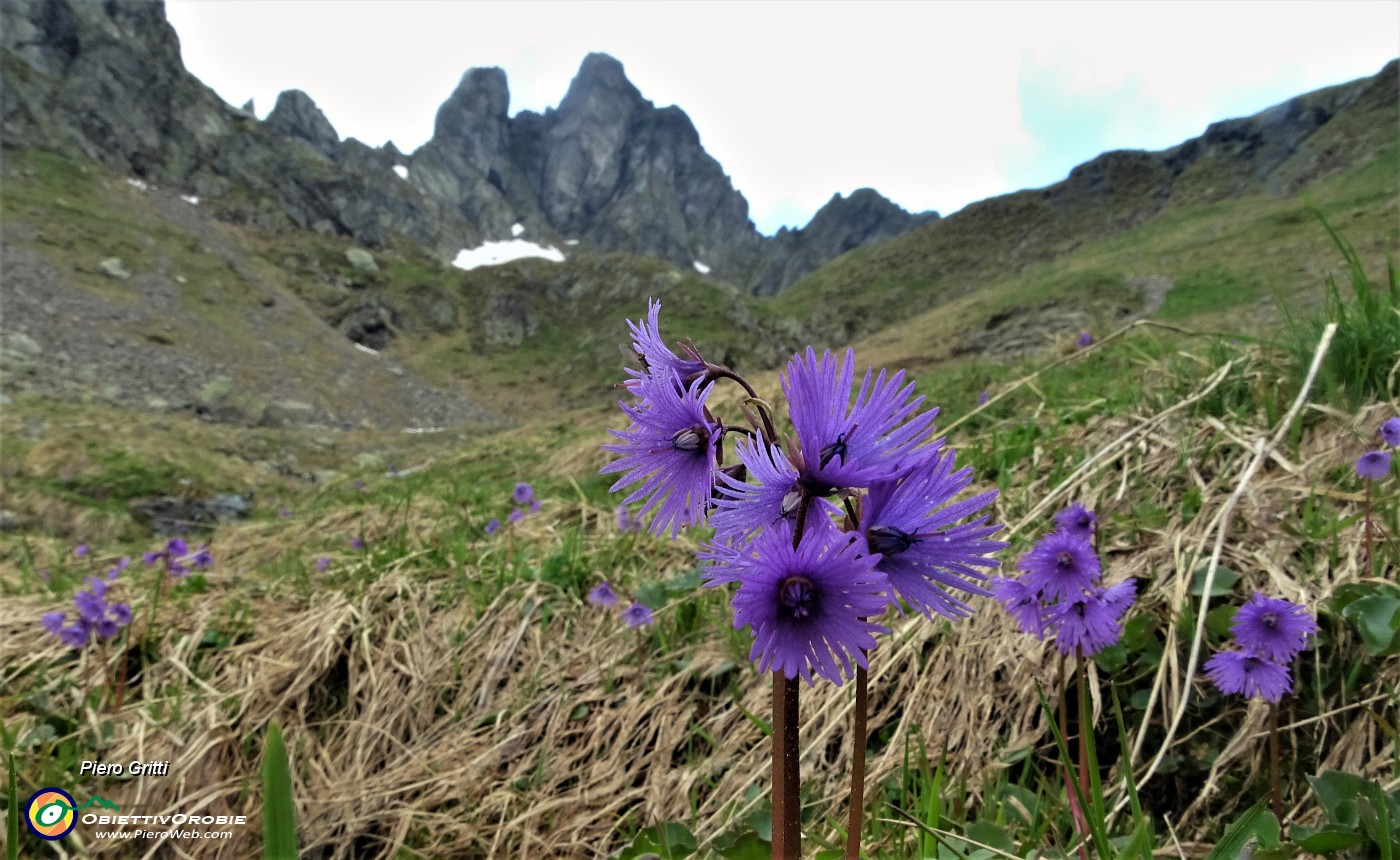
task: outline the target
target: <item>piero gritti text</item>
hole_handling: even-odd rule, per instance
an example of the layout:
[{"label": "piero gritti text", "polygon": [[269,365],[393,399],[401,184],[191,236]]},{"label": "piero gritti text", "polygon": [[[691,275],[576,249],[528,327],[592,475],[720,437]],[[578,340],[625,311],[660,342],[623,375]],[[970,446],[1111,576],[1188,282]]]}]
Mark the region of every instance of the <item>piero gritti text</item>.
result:
[{"label": "piero gritti text", "polygon": [[170,761],[144,761],[134,760],[125,764],[117,763],[111,764],[87,760],[83,760],[80,765],[79,775],[140,776],[161,776],[168,775],[170,767]]}]

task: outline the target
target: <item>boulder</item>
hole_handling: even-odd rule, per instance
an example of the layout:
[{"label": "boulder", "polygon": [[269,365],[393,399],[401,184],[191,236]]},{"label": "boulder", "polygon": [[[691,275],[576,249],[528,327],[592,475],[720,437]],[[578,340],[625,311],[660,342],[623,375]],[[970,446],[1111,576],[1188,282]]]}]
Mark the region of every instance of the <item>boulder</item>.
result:
[{"label": "boulder", "polygon": [[297,401],[285,400],[268,403],[264,408],[261,420],[262,426],[271,427],[293,427],[306,426],[314,423],[316,418],[316,410],[312,405]]}]

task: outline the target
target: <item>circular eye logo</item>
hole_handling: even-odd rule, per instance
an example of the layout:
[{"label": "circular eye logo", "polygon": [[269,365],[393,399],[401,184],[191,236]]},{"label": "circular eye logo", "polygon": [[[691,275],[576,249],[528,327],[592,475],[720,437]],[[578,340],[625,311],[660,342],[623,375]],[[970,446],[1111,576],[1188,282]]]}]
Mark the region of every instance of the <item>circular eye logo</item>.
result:
[{"label": "circular eye logo", "polygon": [[41,839],[50,840],[57,840],[67,835],[74,827],[76,823],[75,800],[71,795],[61,789],[49,787],[40,789],[30,797],[25,808],[27,824],[30,830]]}]

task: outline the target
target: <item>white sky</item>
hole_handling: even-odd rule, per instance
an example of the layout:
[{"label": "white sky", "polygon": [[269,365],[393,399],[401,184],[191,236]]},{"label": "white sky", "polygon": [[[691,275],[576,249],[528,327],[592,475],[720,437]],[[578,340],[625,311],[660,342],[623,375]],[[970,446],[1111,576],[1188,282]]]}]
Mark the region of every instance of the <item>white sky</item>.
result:
[{"label": "white sky", "polygon": [[621,60],[631,81],[657,106],[678,105],[692,118],[705,146],[744,194],[761,232],[802,225],[833,195],[869,185],[911,211],[936,209],[946,215],[978,199],[1062,180],[1070,168],[1112,148],[1161,149],[1200,134],[1211,121],[1249,114],[1309,90],[1374,74],[1400,51],[1400,4],[1389,0],[1313,2],[1107,2],[927,2],[716,0],[465,2],[406,0],[166,0],[188,69],[235,106],[252,97],[264,117],[282,89],[304,89],[342,135],[376,146],[389,140],[408,153],[430,137],[436,111],[470,66],[500,66],[508,74],[512,113],[558,106],[585,53],[601,50]]}]

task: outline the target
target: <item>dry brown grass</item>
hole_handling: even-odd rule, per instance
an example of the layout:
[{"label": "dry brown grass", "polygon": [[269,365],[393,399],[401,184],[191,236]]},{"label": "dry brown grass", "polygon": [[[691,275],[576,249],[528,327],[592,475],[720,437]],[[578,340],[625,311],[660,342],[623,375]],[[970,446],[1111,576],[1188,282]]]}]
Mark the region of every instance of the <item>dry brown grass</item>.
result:
[{"label": "dry brown grass", "polygon": [[[766,718],[770,683],[744,663],[735,668],[723,631],[668,654],[650,652],[638,677],[634,637],[610,616],[536,581],[508,587],[482,611],[460,602],[451,575],[403,562],[357,591],[320,590],[309,599],[257,575],[213,577],[210,590],[163,614],[151,664],[115,716],[83,710],[77,690],[95,668],[42,638],[36,620],[53,601],[13,597],[0,619],[0,702],[43,693],[54,711],[77,710],[86,730],[112,723],[104,761],[171,760],[171,775],[108,786],[92,780],[68,788],[103,794],[141,815],[178,811],[249,815],[249,824],[229,842],[80,844],[80,830],[64,844],[90,856],[253,858],[260,853],[259,756],[267,722],[281,719],[291,755],[301,843],[311,857],[605,857],[619,846],[618,827],[686,820],[707,844],[767,793],[769,745],[744,712]],[[1059,487],[1047,487],[1035,460],[1025,463],[996,515],[1026,537],[1045,529],[1049,511],[1074,498],[1090,502],[1108,519],[1143,501],[1160,503],[1170,512],[1161,526],[1119,531],[1103,548],[1111,581],[1136,575],[1144,585],[1136,611],[1174,620],[1189,601],[1190,580],[1225,527],[1218,563],[1241,574],[1243,594],[1256,589],[1318,607],[1342,584],[1360,579],[1360,540],[1344,539],[1341,562],[1326,569],[1299,569],[1303,539],[1291,525],[1304,499],[1325,492],[1345,511],[1358,509],[1354,495],[1323,489],[1320,477],[1353,461],[1380,408],[1352,417],[1318,411],[1296,447],[1266,458],[1248,481],[1242,479],[1270,426],[1190,417],[1190,411],[1099,419],[1063,430],[1078,449],[1102,454]],[[871,729],[896,738],[870,759],[867,784],[877,786],[901,772],[905,740],[916,732],[966,780],[974,804],[1008,751],[1031,747],[1046,755],[1049,741],[1034,686],[1057,684],[1060,660],[1054,650],[1012,631],[1004,615],[985,603],[981,612],[959,625],[893,618],[894,632],[871,657]],[[1387,658],[1371,683],[1314,717],[1285,710],[1286,737],[1293,759],[1367,775],[1394,789],[1397,658]],[[853,699],[852,690],[824,685],[802,691],[803,772],[819,829],[843,811]],[[1262,767],[1264,708],[1256,703],[1230,706],[1209,728],[1231,734],[1200,797],[1169,822],[1187,857],[1208,829],[1252,799],[1221,792],[1217,775],[1254,773]],[[1155,724],[1165,724],[1205,683],[1186,671],[1191,631],[1165,624],[1167,643],[1151,708]],[[610,513],[574,502],[545,511],[519,540],[546,543],[574,524],[597,536]],[[227,569],[265,564],[281,537],[259,526],[222,535]],[[206,633],[239,631],[228,606],[242,605],[250,622],[227,648],[205,646]],[[6,730],[25,732],[39,717],[26,706],[4,717]],[[1190,486],[1201,492],[1203,507],[1187,522],[1176,502]],[[691,545],[684,539],[663,553],[660,570],[681,566]],[[568,448],[557,453],[561,469],[596,455]],[[430,520],[443,512],[424,503],[419,540],[431,540]],[[1150,777],[1148,793],[1179,790],[1166,775]],[[1141,779],[1155,751],[1137,745],[1134,759]],[[1315,669],[1318,655],[1311,651],[1295,667],[1301,680]],[[1239,506],[1232,520],[1221,516],[1233,493]],[[348,520],[320,523],[319,529],[350,530]],[[1196,740],[1190,733],[1172,741],[1182,751]],[[367,531],[388,527],[371,512]],[[1356,648],[1344,631],[1335,647]]]}]

